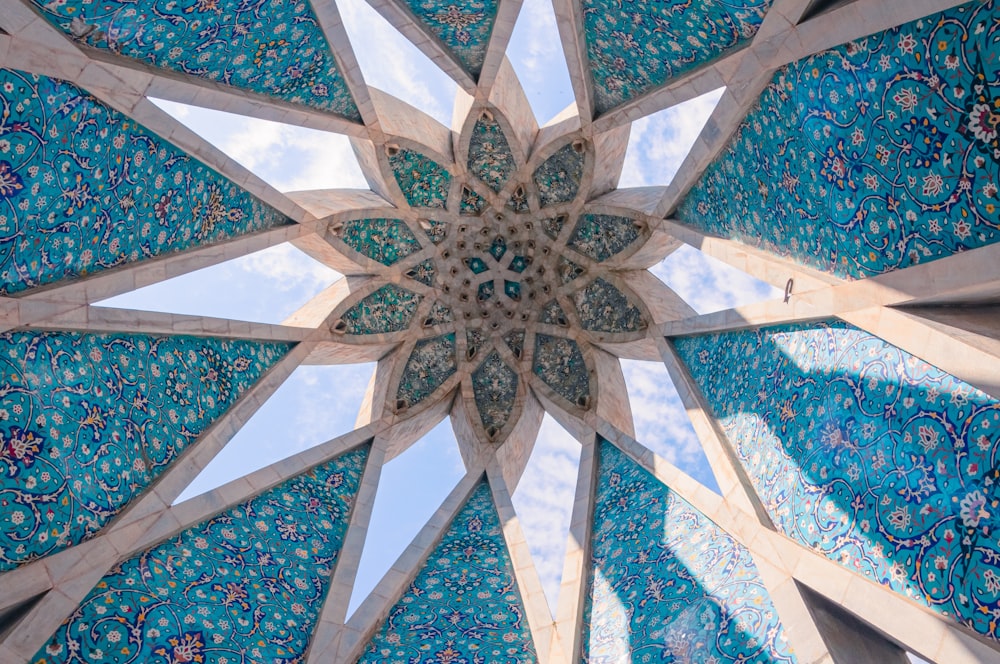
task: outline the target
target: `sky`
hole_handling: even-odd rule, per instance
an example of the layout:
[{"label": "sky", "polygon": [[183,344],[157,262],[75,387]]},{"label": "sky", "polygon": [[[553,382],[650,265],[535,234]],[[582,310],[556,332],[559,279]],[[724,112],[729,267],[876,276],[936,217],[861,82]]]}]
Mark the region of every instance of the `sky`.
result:
[{"label": "sky", "polygon": [[[339,366],[303,366],[296,370],[177,500],[187,499],[246,473],[350,431],[374,364]],[[101,305],[279,323],[340,276],[290,245],[281,245],[106,300]],[[162,101],[158,105],[279,191],[342,187],[367,188],[346,137]],[[353,612],[465,472],[448,419],[384,468],[349,612]],[[551,607],[555,609],[581,445],[547,415],[513,501]],[[367,83],[402,98],[449,126],[456,85],[361,0],[337,0],[352,43],[379,44],[356,53]],[[713,490],[717,490],[712,473],[665,368],[657,362],[622,362],[639,441]],[[540,124],[544,124],[573,101],[572,91],[550,3],[543,0],[525,0],[508,53]],[[668,185],[722,93],[718,89],[682,105],[639,120],[633,126],[620,186]],[[701,314],[778,296],[778,291],[689,247],[682,247],[651,270]]]}]

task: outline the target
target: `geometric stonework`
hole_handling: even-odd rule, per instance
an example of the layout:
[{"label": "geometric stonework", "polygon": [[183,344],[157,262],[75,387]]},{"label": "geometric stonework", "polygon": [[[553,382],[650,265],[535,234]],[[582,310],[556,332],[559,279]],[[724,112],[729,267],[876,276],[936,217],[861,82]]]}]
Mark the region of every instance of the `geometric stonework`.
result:
[{"label": "geometric stonework", "polygon": [[377,634],[368,645],[359,662],[402,664],[410,662],[497,662],[524,663],[537,661],[535,647],[525,619],[525,612],[501,525],[488,483],[484,478],[478,484],[402,597],[392,609]]},{"label": "geometric stonework", "polygon": [[51,2],[31,0],[39,12],[51,23],[82,45],[103,50],[184,75],[201,78],[285,101],[335,113],[358,123],[361,118],[309,3],[247,3],[230,0],[202,3],[182,3],[160,0],[138,4],[124,0],[105,0],[96,6],[87,0]]},{"label": "geometric stonework", "polygon": [[0,438],[2,445],[0,488],[0,572],[88,540],[175,461],[199,436],[290,350],[290,344],[194,337],[28,331],[0,334],[0,371],[5,378],[0,403]]},{"label": "geometric stonework", "polygon": [[862,278],[923,263],[1000,240],[1000,121],[995,102],[1000,81],[1000,59],[986,55],[1000,49],[1000,33],[990,28],[1000,19],[1000,7],[993,1],[970,3],[810,57],[779,70],[724,151],[685,200],[678,213],[680,220],[699,229],[756,246],[842,277]]},{"label": "geometric stonework", "polygon": [[0,249],[0,294],[7,295],[155,257],[221,241],[284,224],[291,221],[222,176],[69,82],[0,68]]},{"label": "geometric stonework", "polygon": [[499,4],[499,0],[469,0],[459,3],[455,3],[448,0],[403,0],[408,8],[457,58],[468,73],[477,79],[481,72]]},{"label": "geometric stonework", "polygon": [[259,495],[122,562],[107,573],[34,658],[36,664],[52,664],[75,661],[114,662],[176,662],[301,661],[320,613],[332,571],[336,565],[368,453],[368,445],[361,446]]},{"label": "geometric stonework", "polygon": [[536,337],[534,355],[534,373],[558,394],[571,404],[586,408],[591,392],[587,364],[576,341],[539,333]]},{"label": "geometric stonework", "polygon": [[664,3],[645,0],[625,3],[602,0],[584,0],[582,9],[589,73],[592,78],[596,113],[602,114],[702,64],[726,53],[754,37],[772,0],[739,0],[732,2],[705,0],[693,3]]},{"label": "geometric stonework", "polygon": [[664,661],[687,662],[795,662],[776,612],[748,550],[606,440],[600,439],[597,490],[591,538],[592,550],[584,613],[583,662],[607,664],[629,661]]},{"label": "geometric stonework", "polygon": [[948,374],[866,332],[837,321],[675,339],[676,347],[713,409],[780,531],[860,574],[994,639],[998,637],[992,612],[1000,610],[1000,548],[995,534],[1000,528],[1000,464],[1000,403]]}]

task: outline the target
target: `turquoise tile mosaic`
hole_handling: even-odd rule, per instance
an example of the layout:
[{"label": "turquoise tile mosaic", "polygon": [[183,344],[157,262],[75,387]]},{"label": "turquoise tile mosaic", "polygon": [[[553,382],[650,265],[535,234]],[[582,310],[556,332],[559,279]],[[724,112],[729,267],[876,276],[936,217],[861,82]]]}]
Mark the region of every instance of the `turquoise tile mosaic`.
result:
[{"label": "turquoise tile mosaic", "polygon": [[487,201],[477,193],[468,187],[463,187],[460,205],[460,214],[468,216],[476,216],[480,215],[487,205]]},{"label": "turquoise tile mosaic", "polygon": [[580,217],[569,239],[567,246],[595,261],[602,262],[623,251],[638,240],[641,236],[639,230],[631,219],[619,216],[596,214],[585,214]]},{"label": "turquoise tile mosaic", "polygon": [[678,219],[704,231],[743,242],[838,276],[860,278],[912,266],[1000,240],[998,185],[1000,174],[1000,119],[994,104],[1000,82],[1000,33],[995,29],[1000,13],[995,2],[974,2],[828,51],[780,69],[720,156],[678,209]]},{"label": "turquoise tile mosaic", "polygon": [[676,348],[713,409],[778,530],[853,571],[996,640],[995,612],[1000,611],[1000,546],[995,535],[1000,527],[1000,403],[944,372],[870,334],[842,322],[826,322],[676,339]]},{"label": "turquoise tile mosaic", "polygon": [[398,184],[408,204],[414,207],[445,208],[451,179],[446,169],[429,158],[416,152],[405,149],[398,149],[389,155],[389,163]]},{"label": "turquoise tile mosaic", "polygon": [[389,267],[422,247],[405,222],[397,219],[364,219],[345,222],[338,234],[343,242],[356,251]]},{"label": "turquoise tile mosaic", "polygon": [[397,407],[411,407],[423,401],[449,379],[457,371],[456,344],[455,333],[450,333],[418,341],[408,357],[399,381],[396,397]]},{"label": "turquoise tile mosaic", "polygon": [[538,167],[533,174],[533,179],[538,191],[541,206],[545,207],[554,204],[570,202],[577,196],[583,176],[585,156],[582,150],[578,152],[571,143],[561,148]]},{"label": "turquoise tile mosaic", "polygon": [[616,333],[636,332],[644,329],[649,325],[641,311],[631,298],[614,285],[603,279],[599,278],[574,294],[574,301],[583,328],[592,331]]},{"label": "turquoise tile mosaic", "polygon": [[86,32],[78,41],[89,46],[131,58],[145,64],[337,114],[357,122],[362,120],[309,3],[305,2],[276,3],[217,0],[178,3],[173,0],[150,0],[140,4],[126,0],[61,0],[54,2],[31,0],[31,4],[51,23],[71,37]]},{"label": "turquoise tile mosaic", "polygon": [[514,410],[518,379],[518,374],[504,363],[499,353],[494,350],[472,374],[472,383],[475,401],[482,423],[488,434],[496,435],[509,421]]},{"label": "turquoise tile mosaic", "polygon": [[434,262],[429,259],[418,264],[406,272],[407,276],[427,286],[432,286],[436,272],[436,268]]},{"label": "turquoise tile mosaic", "polygon": [[585,42],[596,113],[602,114],[738,47],[755,35],[772,0],[720,0],[678,1],[636,0],[624,3],[617,0],[582,0]]},{"label": "turquoise tile mosaic", "polygon": [[573,340],[536,333],[533,361],[533,372],[558,394],[574,405],[583,406],[589,403],[590,382],[588,368],[578,344]]},{"label": "turquoise tile mosaic", "polygon": [[569,323],[565,313],[557,300],[554,299],[543,305],[541,315],[539,319],[541,323],[552,325],[565,326]]},{"label": "turquoise tile mosaic", "polygon": [[292,222],[228,180],[72,84],[55,79],[0,68],[0,294],[9,295],[174,252],[186,250]]},{"label": "turquoise tile mosaic", "polygon": [[0,334],[0,369],[4,377],[0,408],[0,470],[0,571],[5,571],[89,539],[157,477],[272,366],[288,352],[290,344],[194,337],[28,331]]},{"label": "turquoise tile mosaic", "polygon": [[421,295],[392,284],[387,284],[365,297],[346,311],[343,315],[337,329],[344,333],[354,335],[364,335],[397,332],[404,330],[409,326],[423,297]]},{"label": "turquoise tile mosaic", "polygon": [[516,358],[520,359],[523,355],[524,344],[526,335],[524,330],[515,330],[503,336],[504,342],[511,350]]},{"label": "turquoise tile mosaic", "polygon": [[59,664],[72,662],[151,663],[302,662],[324,601],[332,570],[336,565],[368,453],[364,445],[218,515],[114,566],[99,582],[32,660],[36,664]]},{"label": "turquoise tile mosaic", "polygon": [[797,661],[790,649],[777,614],[748,550],[610,443],[599,438],[597,484],[591,538],[591,562],[584,605],[583,662],[594,664],[617,664],[621,662],[656,662],[792,664]]},{"label": "turquoise tile mosaic", "polygon": [[499,0],[466,0],[460,4],[448,0],[403,0],[413,13],[458,59],[466,70],[474,79],[478,78],[483,66],[489,41],[496,18]]},{"label": "turquoise tile mosaic", "polygon": [[500,664],[530,664],[538,661],[498,514],[486,480],[479,483],[450,525],[405,594],[394,607],[360,659],[360,663],[397,664]]},{"label": "turquoise tile mosaic", "polygon": [[471,133],[467,166],[469,171],[496,192],[500,191],[515,171],[517,166],[508,142],[499,123],[484,113],[475,123]]}]

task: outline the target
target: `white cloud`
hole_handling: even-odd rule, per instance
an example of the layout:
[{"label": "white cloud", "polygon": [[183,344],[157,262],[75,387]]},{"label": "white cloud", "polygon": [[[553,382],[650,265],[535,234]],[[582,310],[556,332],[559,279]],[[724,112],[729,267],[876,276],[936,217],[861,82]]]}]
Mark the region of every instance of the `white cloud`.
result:
[{"label": "white cloud", "polygon": [[574,101],[574,95],[560,39],[552,4],[546,0],[525,0],[522,7],[509,43],[508,56],[519,78],[539,123],[544,124]]},{"label": "white cloud", "polygon": [[669,286],[700,314],[727,309],[777,297],[782,294],[779,290],[729,265],[707,255],[687,245],[682,245],[659,264],[651,268],[651,272]]}]

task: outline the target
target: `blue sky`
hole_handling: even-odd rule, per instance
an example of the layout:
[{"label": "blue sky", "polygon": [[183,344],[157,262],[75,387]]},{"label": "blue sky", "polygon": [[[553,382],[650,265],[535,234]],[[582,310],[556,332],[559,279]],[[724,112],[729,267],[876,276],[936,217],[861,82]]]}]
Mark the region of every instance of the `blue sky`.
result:
[{"label": "blue sky", "polygon": [[[229,480],[351,430],[374,365],[300,367],[183,494],[182,499],[196,495]],[[340,276],[289,245],[282,245],[110,299],[104,305],[278,323]],[[164,109],[280,191],[366,186],[345,137],[166,102],[158,102]],[[447,419],[430,434],[384,468],[352,605],[352,612],[465,472]],[[551,605],[554,610],[579,456],[579,444],[547,416],[539,440],[513,499]],[[338,0],[352,42],[379,45],[356,53],[367,82],[407,101],[448,125],[456,86],[361,0]],[[715,483],[691,426],[662,364],[623,361],[639,441],[712,488]],[[550,4],[544,0],[525,0],[508,52],[541,125],[572,102],[572,92]],[[718,89],[683,105],[640,120],[634,124],[620,186],[665,185],[670,181],[722,92]],[[688,247],[681,248],[652,270],[702,314],[778,295],[773,289]]]}]

